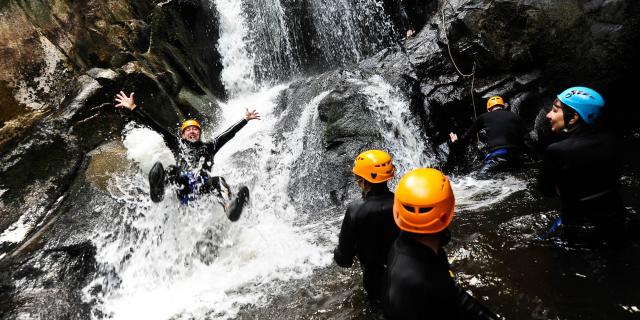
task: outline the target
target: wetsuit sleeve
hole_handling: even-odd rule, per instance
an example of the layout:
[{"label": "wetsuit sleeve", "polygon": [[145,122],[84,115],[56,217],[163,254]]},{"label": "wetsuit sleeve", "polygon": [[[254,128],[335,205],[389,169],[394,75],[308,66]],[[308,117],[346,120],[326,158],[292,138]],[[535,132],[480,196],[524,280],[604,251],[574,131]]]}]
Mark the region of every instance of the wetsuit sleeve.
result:
[{"label": "wetsuit sleeve", "polygon": [[243,118],[242,120],[233,125],[219,135],[215,138],[212,144],[214,149],[211,151],[215,154],[223,146],[234,137],[236,133],[242,129],[249,121]]},{"label": "wetsuit sleeve", "polygon": [[467,129],[464,134],[461,135],[456,142],[452,142],[448,139],[449,154],[447,157],[446,163],[444,168],[445,172],[449,172],[464,158],[464,154],[465,148],[470,139],[475,135],[478,129],[481,125],[481,117],[474,121],[470,128]]},{"label": "wetsuit sleeve", "polygon": [[456,147],[462,148],[467,143],[475,136],[478,131],[478,129],[482,127],[483,120],[483,116],[479,116],[472,124],[469,128],[465,131],[465,133],[460,136],[459,139],[454,145],[459,145]]},{"label": "wetsuit sleeve", "polygon": [[458,309],[460,313],[460,319],[481,320],[496,320],[500,319],[499,317],[488,309],[482,304],[468,293],[461,287],[457,286],[457,299]]},{"label": "wetsuit sleeve", "polygon": [[351,219],[351,212],[354,206],[352,203],[347,210],[345,214],[339,236],[338,246],[334,251],[334,261],[341,267],[348,268],[352,266],[355,255],[355,236],[353,231],[353,227]]},{"label": "wetsuit sleeve", "polygon": [[401,1],[398,1],[398,10],[401,22],[401,26],[402,25],[404,30],[412,29],[413,28],[409,19],[408,15],[406,11],[406,6],[403,0],[399,0]]},{"label": "wetsuit sleeve", "polygon": [[161,135],[168,146],[174,153],[178,152],[179,148],[179,143],[178,139],[176,135],[168,131],[165,127],[161,125],[140,107],[136,107],[132,112],[139,121],[148,126]]},{"label": "wetsuit sleeve", "polygon": [[540,168],[538,178],[538,188],[542,195],[547,196],[553,197],[558,196],[556,189],[556,180],[558,176],[557,170],[561,165],[558,156],[556,156],[554,151],[551,146],[544,151]]}]

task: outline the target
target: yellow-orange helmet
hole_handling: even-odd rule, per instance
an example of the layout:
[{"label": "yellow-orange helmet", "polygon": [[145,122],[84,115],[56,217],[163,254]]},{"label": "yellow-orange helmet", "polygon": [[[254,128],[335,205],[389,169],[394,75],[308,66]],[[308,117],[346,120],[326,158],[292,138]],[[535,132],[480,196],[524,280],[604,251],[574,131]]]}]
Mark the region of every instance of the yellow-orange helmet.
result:
[{"label": "yellow-orange helmet", "polygon": [[379,150],[368,150],[358,155],[355,159],[352,172],[356,175],[372,183],[381,183],[392,179],[394,174],[394,168],[391,157],[387,152]]},{"label": "yellow-orange helmet", "polygon": [[430,234],[437,233],[445,229],[450,223],[454,214],[455,201],[453,192],[451,188],[449,180],[443,173],[438,170],[430,168],[420,168],[407,173],[399,182],[395,191],[393,211],[394,219],[400,229],[408,232],[422,234]]},{"label": "yellow-orange helmet", "polygon": [[501,106],[504,107],[505,105],[503,98],[499,96],[492,96],[494,97],[490,97],[487,101],[487,110],[490,111],[493,107],[497,106]]},{"label": "yellow-orange helmet", "polygon": [[182,123],[180,130],[181,134],[187,127],[193,126],[198,127],[196,128],[201,129],[201,127],[199,123],[195,120],[191,119],[189,120],[187,120]]}]

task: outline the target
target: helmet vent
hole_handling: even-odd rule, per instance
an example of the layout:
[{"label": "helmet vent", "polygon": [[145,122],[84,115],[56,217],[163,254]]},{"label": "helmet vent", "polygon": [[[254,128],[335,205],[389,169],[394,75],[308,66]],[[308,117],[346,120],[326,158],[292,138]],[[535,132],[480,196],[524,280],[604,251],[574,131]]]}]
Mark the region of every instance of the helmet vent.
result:
[{"label": "helmet vent", "polygon": [[427,213],[433,209],[432,207],[421,207],[423,208],[418,208],[418,213],[424,214],[422,213]]},{"label": "helmet vent", "polygon": [[373,172],[372,171],[371,176],[374,180],[377,176],[377,173]]},{"label": "helmet vent", "polygon": [[415,207],[407,205],[403,205],[405,209],[413,213],[424,214],[429,212],[434,208],[432,207]]}]

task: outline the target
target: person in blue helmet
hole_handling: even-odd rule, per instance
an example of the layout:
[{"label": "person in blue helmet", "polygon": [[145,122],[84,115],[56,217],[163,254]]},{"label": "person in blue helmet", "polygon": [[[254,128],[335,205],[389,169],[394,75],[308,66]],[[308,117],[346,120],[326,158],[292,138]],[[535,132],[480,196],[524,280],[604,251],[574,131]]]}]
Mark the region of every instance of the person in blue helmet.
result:
[{"label": "person in blue helmet", "polygon": [[552,133],[565,136],[561,141],[550,144],[543,153],[538,182],[541,193],[546,196],[561,197],[561,218],[555,223],[560,225],[563,238],[570,243],[583,244],[597,244],[620,241],[624,235],[626,212],[619,192],[621,171],[619,148],[613,135],[600,129],[598,123],[605,102],[602,96],[594,90],[586,87],[571,87],[558,94],[546,116],[550,123]]}]

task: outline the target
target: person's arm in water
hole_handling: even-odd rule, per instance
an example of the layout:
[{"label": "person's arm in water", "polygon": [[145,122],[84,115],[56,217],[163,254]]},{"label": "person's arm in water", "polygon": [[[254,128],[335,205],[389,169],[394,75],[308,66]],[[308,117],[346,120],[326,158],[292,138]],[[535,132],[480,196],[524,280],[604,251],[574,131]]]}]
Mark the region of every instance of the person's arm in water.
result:
[{"label": "person's arm in water", "polygon": [[449,171],[456,167],[458,163],[464,158],[463,154],[467,143],[470,138],[476,134],[478,129],[480,126],[480,118],[475,120],[469,129],[460,137],[456,134],[454,132],[450,132],[449,137],[449,153],[447,157],[446,166],[446,171]]},{"label": "person's arm in water", "polygon": [[457,285],[457,298],[458,310],[460,314],[460,319],[487,320],[496,320],[500,319],[499,317],[487,308],[476,299],[469,294],[464,289]]},{"label": "person's arm in water", "polygon": [[223,146],[234,137],[236,133],[240,131],[248,122],[255,119],[260,120],[260,115],[255,109],[250,112],[247,108],[244,118],[235,124],[230,127],[215,138],[212,143],[213,149],[215,153]]},{"label": "person's arm in water", "polygon": [[351,219],[351,212],[354,204],[350,204],[345,214],[339,235],[339,240],[338,245],[334,251],[334,261],[341,267],[348,268],[352,266],[355,255],[355,237],[354,237]]},{"label": "person's arm in water", "polygon": [[179,142],[176,135],[168,131],[165,127],[161,125],[147,113],[142,108],[138,108],[134,100],[134,91],[128,96],[122,91],[117,94],[115,99],[118,103],[115,107],[129,110],[143,123],[147,125],[162,136],[168,146],[173,152],[177,152],[179,149]]}]

